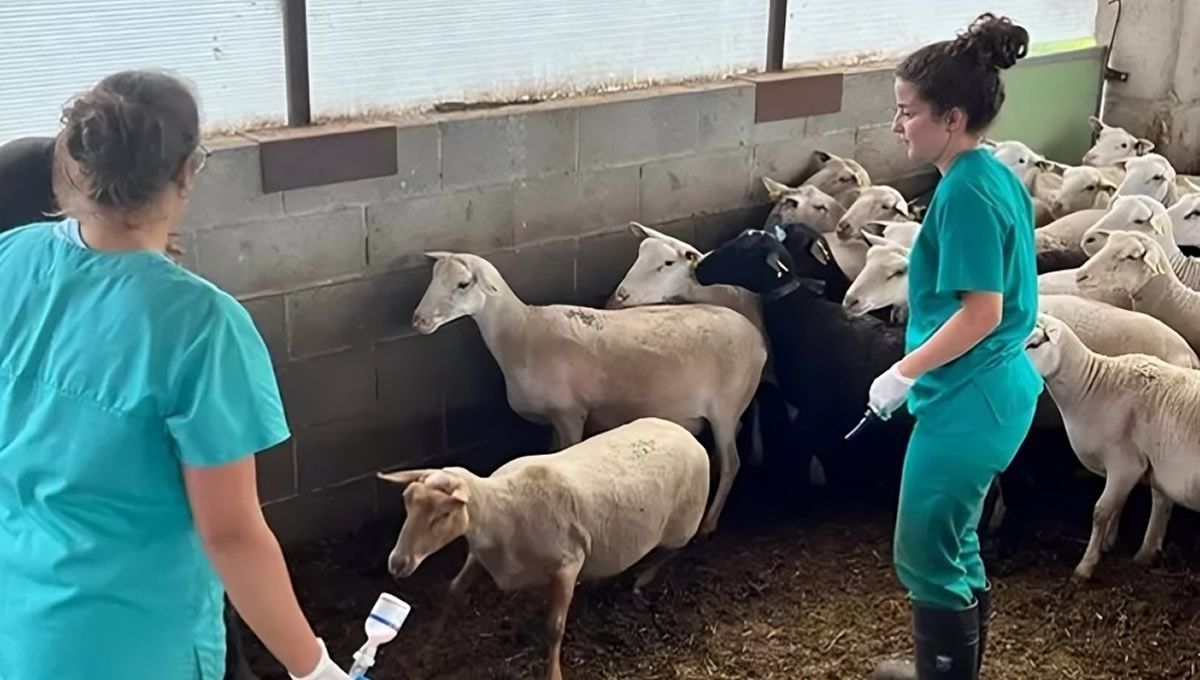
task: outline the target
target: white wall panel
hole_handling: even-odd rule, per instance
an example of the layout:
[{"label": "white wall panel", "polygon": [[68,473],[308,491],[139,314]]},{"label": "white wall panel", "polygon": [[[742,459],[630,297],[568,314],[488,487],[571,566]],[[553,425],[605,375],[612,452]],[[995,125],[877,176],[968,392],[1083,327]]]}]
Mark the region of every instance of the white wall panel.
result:
[{"label": "white wall panel", "polygon": [[1008,16],[1026,28],[1035,44],[1083,38],[1093,35],[1098,0],[789,0],[785,47],[785,65],[811,62],[852,63],[900,56],[928,42],[952,38],[980,14],[987,11]]},{"label": "white wall panel", "polygon": [[282,119],[286,108],[280,1],[276,0],[0,0],[0,142],[24,135],[52,134],[57,130],[61,107],[68,99],[110,73],[132,67],[166,68],[189,79],[199,92],[205,124],[235,124],[263,118]]},{"label": "white wall panel", "polygon": [[509,98],[665,79],[715,75],[763,67],[765,57],[768,0],[374,0],[308,0],[310,51],[314,114],[336,114],[380,108],[411,106],[446,100]]}]

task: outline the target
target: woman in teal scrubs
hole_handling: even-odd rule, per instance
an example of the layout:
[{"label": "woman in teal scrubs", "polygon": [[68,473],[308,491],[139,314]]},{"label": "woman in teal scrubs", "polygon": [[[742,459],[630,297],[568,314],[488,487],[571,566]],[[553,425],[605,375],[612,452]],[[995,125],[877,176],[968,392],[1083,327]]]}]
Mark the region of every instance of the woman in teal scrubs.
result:
[{"label": "woman in teal scrubs", "polygon": [[0,236],[0,451],[0,680],[39,680],[43,678],[220,680],[225,663],[222,605],[226,590],[242,617],[294,679],[344,680],[297,604],[278,543],[263,519],[256,491],[254,454],[290,437],[269,357],[247,312],[235,299],[167,258],[168,236],[182,223],[195,174],[202,162],[196,101],[183,83],[158,72],[123,72],[110,76],[65,108],[63,129],[55,141],[56,194],[65,220],[24,225]]},{"label": "woman in teal scrubs", "polygon": [[876,667],[876,679],[964,680],[976,678],[982,659],[990,597],[976,529],[990,481],[1008,466],[1029,431],[1043,382],[1024,353],[1024,341],[1034,326],[1038,305],[1032,200],[1016,176],[979,144],[1005,99],[999,71],[1010,67],[1027,52],[1028,33],[1007,20],[984,14],[958,39],[928,45],[909,56],[898,68],[895,89],[898,110],[893,125],[913,160],[932,163],[943,174],[910,254],[906,355],[871,384],[869,407],[884,419],[905,403],[916,419],[905,459],[894,540],[894,567],[912,602],[916,663],[887,661]]}]

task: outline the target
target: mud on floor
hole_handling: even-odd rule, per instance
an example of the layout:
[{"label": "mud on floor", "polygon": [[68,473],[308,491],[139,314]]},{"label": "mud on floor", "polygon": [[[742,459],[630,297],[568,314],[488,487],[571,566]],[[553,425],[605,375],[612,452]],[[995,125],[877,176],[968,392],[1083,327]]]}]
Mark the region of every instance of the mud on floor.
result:
[{"label": "mud on floor", "polygon": [[[629,577],[580,587],[573,602],[563,652],[565,677],[574,680],[696,678],[831,679],[866,678],[875,658],[911,651],[907,602],[889,564],[893,516],[888,498],[875,503],[876,508],[842,507],[816,499],[821,511],[790,518],[754,507],[754,488],[740,481],[721,526],[711,538],[698,541],[665,568],[640,598],[632,594]],[[996,611],[982,677],[994,679],[1200,679],[1200,553],[1195,514],[1176,508],[1164,557],[1156,567],[1142,568],[1130,562],[1144,530],[1148,505],[1146,489],[1138,489],[1127,505],[1117,548],[1103,559],[1092,584],[1076,585],[1069,578],[1086,545],[1091,508],[1103,480],[1095,479],[1070,501],[1036,499],[1045,513],[1016,527],[1018,547],[1005,558],[986,548]],[[383,649],[371,676],[376,680],[510,680],[542,677],[545,657],[540,636],[544,599],[535,593],[504,594],[483,579],[439,639],[430,639],[443,595],[465,552],[461,540],[429,559],[410,580],[393,581],[384,565],[398,531],[398,523],[376,523],[344,537],[289,550],[288,560],[304,607],[337,661],[346,667],[363,638],[361,623],[380,591],[393,592],[414,606],[398,638]],[[286,675],[251,639],[248,654],[264,680],[286,680]]]}]

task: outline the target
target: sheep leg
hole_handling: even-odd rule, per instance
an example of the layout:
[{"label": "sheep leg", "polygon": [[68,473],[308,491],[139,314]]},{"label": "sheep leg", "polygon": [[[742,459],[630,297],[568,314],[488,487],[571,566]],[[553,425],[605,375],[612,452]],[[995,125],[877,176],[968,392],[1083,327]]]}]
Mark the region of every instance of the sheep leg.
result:
[{"label": "sheep leg", "polygon": [[548,416],[555,431],[554,450],[559,451],[582,441],[583,432],[586,419],[586,413],[562,411],[555,411]]},{"label": "sheep leg", "polygon": [[568,564],[555,572],[551,578],[547,630],[550,643],[547,658],[547,680],[562,680],[561,657],[561,648],[565,631],[566,621],[576,582],[582,563]]},{"label": "sheep leg", "polygon": [[464,564],[457,575],[451,582],[449,588],[449,592],[452,597],[457,600],[463,599],[485,571],[482,566],[473,554],[468,554]]},{"label": "sheep leg", "polygon": [[1118,513],[1128,495],[1136,485],[1141,475],[1141,470],[1131,466],[1120,467],[1112,466],[1106,472],[1105,486],[1093,510],[1093,525],[1089,542],[1084,555],[1074,571],[1075,579],[1081,581],[1090,579],[1101,556],[1101,542],[1110,522],[1119,517]]},{"label": "sheep leg", "polygon": [[1144,539],[1141,547],[1134,557],[1135,564],[1150,565],[1161,551],[1163,542],[1173,506],[1173,502],[1161,491],[1151,484],[1152,504],[1151,511]]},{"label": "sheep leg", "polygon": [[655,552],[647,561],[645,565],[636,578],[634,583],[633,590],[635,594],[640,595],[642,589],[652,581],[656,576],[660,568],[678,553],[678,549],[671,549],[659,547]]},{"label": "sheep leg", "polygon": [[715,530],[720,515],[740,466],[740,461],[736,446],[735,436],[736,430],[735,425],[718,418],[710,421],[712,427],[719,468],[717,488],[712,503],[699,528],[699,535],[704,536]]}]

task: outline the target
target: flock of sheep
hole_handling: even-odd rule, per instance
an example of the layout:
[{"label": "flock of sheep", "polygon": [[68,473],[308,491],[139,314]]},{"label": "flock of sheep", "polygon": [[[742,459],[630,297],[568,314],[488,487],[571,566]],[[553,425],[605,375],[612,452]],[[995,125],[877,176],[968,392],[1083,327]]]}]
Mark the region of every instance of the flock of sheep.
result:
[{"label": "flock of sheep", "polygon": [[[380,477],[404,486],[406,519],[387,563],[396,577],[409,576],[427,556],[465,535],[469,557],[449,589],[453,603],[484,571],[503,589],[543,588],[549,593],[547,678],[561,679],[560,648],[576,581],[612,576],[639,567],[634,589],[644,586],[672,553],[715,529],[744,457],[748,465],[762,465],[765,449],[784,461],[782,482],[896,488],[912,418],[903,412],[848,441],[843,437],[863,415],[869,383],[902,356],[908,251],[919,228],[918,211],[893,187],[875,185],[858,162],[818,151],[819,170],[796,188],[763,177],[774,206],[763,229],[748,229],[710,252],[634,223],[641,240],[637,258],[604,309],[570,305],[526,305],[485,258],[465,253],[434,252],[433,279],[413,315],[413,328],[424,334],[469,315],[504,374],[509,405],[522,417],[554,427],[554,452],[518,457],[483,478],[460,466],[384,473]],[[1160,550],[1173,503],[1200,511],[1200,260],[1181,249],[1200,246],[1200,188],[1177,173],[1149,142],[1092,118],[1097,140],[1077,168],[1049,162],[1019,142],[987,143],[1025,182],[1038,207],[1039,319],[1026,348],[1048,386],[1035,427],[1064,429],[1082,466],[1107,479],[1094,511],[1092,537],[1075,575],[1090,578],[1102,551],[1113,546],[1122,505],[1138,481],[1152,488],[1152,512],[1137,561],[1151,561]],[[711,432],[716,483],[698,435]]]}]

